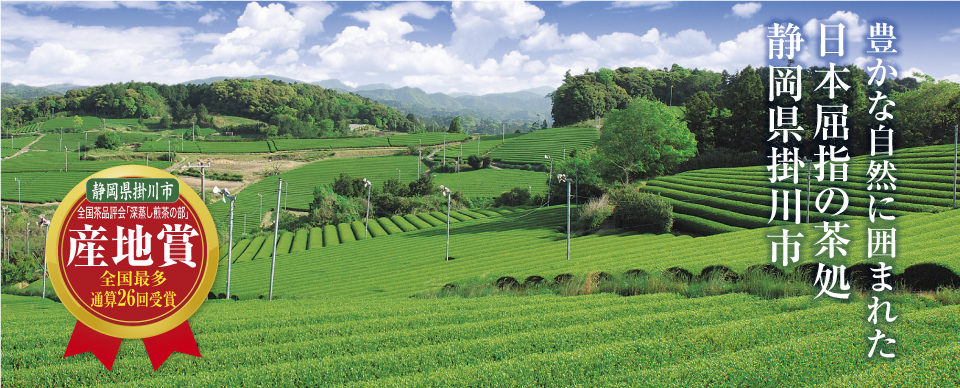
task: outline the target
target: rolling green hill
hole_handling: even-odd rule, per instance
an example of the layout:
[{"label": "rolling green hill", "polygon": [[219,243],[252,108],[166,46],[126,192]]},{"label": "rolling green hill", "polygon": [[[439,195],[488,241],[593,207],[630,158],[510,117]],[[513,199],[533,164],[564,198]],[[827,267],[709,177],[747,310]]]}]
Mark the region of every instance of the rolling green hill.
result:
[{"label": "rolling green hill", "polygon": [[588,149],[594,147],[599,137],[598,133],[595,129],[573,128],[552,128],[532,132],[516,138],[495,149],[490,155],[493,160],[507,163],[524,164],[550,164],[543,156],[548,155],[554,158],[563,159],[564,148],[568,153],[574,150]]},{"label": "rolling green hill", "polygon": [[[691,232],[707,234],[750,228],[766,227],[771,213],[772,191],[801,189],[801,212],[807,208],[806,198],[807,184],[805,170],[797,184],[787,181],[770,184],[770,174],[765,166],[750,167],[696,170],[650,180],[641,190],[660,195],[674,207],[674,213],[678,216],[675,226]],[[892,157],[873,159],[890,161],[897,167],[892,176],[897,178],[895,191],[867,191],[869,158],[862,156],[851,158],[847,182],[816,181],[816,170],[811,183],[811,222],[833,220],[830,215],[839,209],[838,201],[830,207],[829,214],[823,215],[816,212],[816,196],[827,187],[842,188],[849,197],[849,206],[840,218],[866,217],[871,194],[878,199],[889,196],[895,199],[894,203],[883,206],[887,215],[902,215],[952,207],[954,155],[953,146],[942,145],[897,150]],[[787,224],[779,217],[770,224]]]}]

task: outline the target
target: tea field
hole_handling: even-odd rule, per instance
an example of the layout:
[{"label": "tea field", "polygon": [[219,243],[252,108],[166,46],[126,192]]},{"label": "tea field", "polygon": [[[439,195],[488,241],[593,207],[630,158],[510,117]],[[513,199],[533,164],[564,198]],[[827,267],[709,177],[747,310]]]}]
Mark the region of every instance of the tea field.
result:
[{"label": "tea field", "polygon": [[[805,170],[796,184],[787,181],[771,184],[766,166],[696,170],[650,180],[641,190],[662,195],[674,208],[674,213],[679,215],[677,227],[702,234],[709,234],[768,226],[771,213],[772,191],[801,189],[800,209],[805,211],[807,186]],[[869,177],[866,173],[871,161],[865,156],[853,157],[850,163],[847,182],[817,181],[815,169],[811,183],[811,222],[833,220],[832,214],[839,209],[839,200],[833,202],[826,215],[815,212],[817,193],[829,187],[842,188],[849,197],[849,206],[841,216],[835,219],[867,216],[870,195],[880,198],[892,197],[894,202],[883,206],[884,214],[897,216],[952,207],[954,155],[952,146],[940,145],[899,150],[890,157],[873,159],[891,161],[895,166],[896,190],[867,191]],[[779,217],[770,224],[787,224]]]},{"label": "tea field", "polygon": [[899,318],[895,326],[895,360],[867,359],[872,330],[865,320],[863,302],[841,303],[804,297],[765,300],[741,293],[692,299],[666,294],[626,297],[604,294],[574,297],[543,296],[421,300],[409,298],[207,301],[190,320],[202,358],[175,353],[154,373],[140,340],[124,340],[112,371],[107,371],[91,353],[62,358],[75,320],[59,303],[3,294],[2,384],[7,387],[65,386],[146,387],[195,386],[348,386],[352,387],[553,386],[636,387],[716,386],[721,387],[833,386],[870,387],[882,385],[947,387],[960,384],[960,360],[953,356],[960,350],[960,306],[935,307],[912,295],[895,301]]},{"label": "tea field", "polygon": [[[493,160],[507,163],[520,164],[550,164],[543,156],[548,155],[553,158],[563,159],[564,148],[569,153],[575,150],[589,149],[594,147],[599,137],[598,131],[590,128],[553,128],[535,131],[516,138],[495,149],[490,155]],[[469,149],[465,148],[465,156]]]},{"label": "tea field", "polygon": [[[284,231],[279,235],[277,252],[278,256],[357,241],[446,225],[446,213],[433,212],[387,217],[371,217],[366,228],[363,220],[324,227],[304,228],[293,231]],[[241,234],[235,220],[233,256],[234,262],[244,262],[260,258],[269,258],[272,253],[273,235],[238,239],[237,235]],[[505,209],[495,209],[501,211],[480,210],[472,211],[466,210],[452,211],[450,215],[451,224],[474,219],[498,216],[502,213],[513,213]],[[228,254],[227,245],[221,245],[220,250],[221,266],[226,266]]]},{"label": "tea field", "polygon": [[493,198],[516,187],[528,190],[534,195],[547,192],[547,173],[515,169],[508,169],[498,170],[490,169],[472,170],[467,166],[459,173],[447,173],[435,174],[433,179],[438,185],[442,184],[460,190],[466,197],[480,197]]}]

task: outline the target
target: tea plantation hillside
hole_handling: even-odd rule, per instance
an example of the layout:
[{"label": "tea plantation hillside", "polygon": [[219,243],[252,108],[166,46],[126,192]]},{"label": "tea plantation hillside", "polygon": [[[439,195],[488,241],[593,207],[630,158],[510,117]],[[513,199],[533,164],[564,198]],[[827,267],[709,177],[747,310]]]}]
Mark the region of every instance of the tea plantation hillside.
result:
[{"label": "tea plantation hillside", "polygon": [[[548,155],[552,158],[563,159],[565,149],[567,153],[574,151],[593,148],[599,138],[599,134],[596,129],[588,128],[550,128],[536,131],[520,136],[505,143],[491,152],[490,156],[493,160],[507,163],[520,164],[537,164],[550,163],[543,156]],[[465,146],[463,155],[468,155],[470,150]]]},{"label": "tea plantation hillside", "polygon": [[709,386],[713,387],[820,386],[873,387],[881,385],[947,387],[960,385],[960,344],[955,336],[960,329],[960,306],[930,307],[912,295],[897,300],[896,359],[869,358],[871,328],[864,323],[863,302],[844,303],[800,297],[764,301],[744,293],[692,299],[667,294],[626,297],[602,294],[576,297],[543,296],[454,299],[325,299],[258,301],[207,301],[190,320],[202,358],[175,353],[156,371],[152,370],[141,340],[123,340],[112,371],[107,371],[91,353],[62,358],[76,319],[57,303],[33,298],[2,295],[2,323],[4,328],[2,382],[5,387],[65,386],[144,387],[255,385],[289,387],[320,386],[381,387],[550,386],[633,387]]},{"label": "tea plantation hillside", "polygon": [[[711,265],[724,265],[739,273],[754,265],[771,263],[771,245],[769,235],[781,235],[782,227],[763,228],[698,238],[683,236],[624,233],[616,235],[578,237],[573,239],[571,260],[567,262],[565,234],[560,232],[566,216],[566,208],[557,206],[533,211],[520,211],[507,215],[451,224],[450,255],[454,260],[444,261],[446,230],[440,227],[375,238],[359,243],[341,244],[286,255],[277,259],[274,294],[283,297],[405,297],[427,290],[435,290],[445,285],[494,280],[504,275],[520,279],[535,275],[549,279],[561,274],[572,274],[578,277],[599,271],[617,274],[634,268],[653,273],[672,267],[683,268],[695,274]],[[957,272],[960,268],[960,241],[954,233],[960,226],[960,210],[936,214],[916,214],[900,217],[895,222],[898,237],[896,258],[884,260],[897,273],[914,264],[929,262],[942,264]],[[271,260],[255,260],[234,265],[231,291],[244,300],[268,294]],[[845,248],[849,256],[830,259],[831,264],[851,266],[866,261],[868,220],[847,220],[850,227],[842,232],[852,240]],[[818,262],[816,241],[824,234],[815,224],[786,226],[791,234],[801,233],[808,237],[801,249],[801,262],[772,263],[787,270],[807,262]],[[226,280],[221,270],[214,286],[214,293],[224,292]]]},{"label": "tea plantation hillside", "polygon": [[[811,180],[811,222],[867,216],[870,194],[880,199],[890,196],[895,202],[883,206],[884,214],[897,216],[952,207],[953,191],[954,146],[940,145],[898,150],[890,157],[855,157],[851,159],[847,182],[830,182],[828,178],[818,183],[816,169]],[[770,183],[771,173],[763,166],[752,167],[696,170],[650,180],[641,190],[661,195],[672,206],[676,216],[675,227],[700,234],[712,234],[767,226],[771,215],[772,190],[801,190],[800,211],[807,208],[806,196],[807,192],[806,167],[797,183],[787,182]],[[896,190],[868,191],[870,159],[891,161],[897,169],[891,173],[895,178]],[[829,207],[826,216],[816,212],[816,196],[827,187],[842,188],[849,197],[849,206],[839,218],[830,216],[839,208],[839,200]],[[779,218],[770,224],[788,224]]]}]

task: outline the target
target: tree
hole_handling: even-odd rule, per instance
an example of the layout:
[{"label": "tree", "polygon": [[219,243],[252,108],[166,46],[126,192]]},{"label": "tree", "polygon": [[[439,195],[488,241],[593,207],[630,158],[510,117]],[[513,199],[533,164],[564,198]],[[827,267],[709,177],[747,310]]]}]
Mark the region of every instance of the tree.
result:
[{"label": "tree", "polygon": [[75,115],[72,121],[74,129],[79,132],[82,127],[83,123],[82,119],[79,115]]},{"label": "tree", "polygon": [[687,126],[667,111],[666,105],[660,102],[639,98],[628,103],[625,109],[611,111],[605,118],[598,145],[598,150],[601,157],[623,174],[623,181],[629,185],[631,173],[650,176],[663,174],[695,155],[697,142]]},{"label": "tree", "polygon": [[162,116],[159,122],[159,124],[162,128],[166,129],[170,129],[172,126],[173,121],[170,115],[166,115]]},{"label": "tree", "polygon": [[197,107],[196,110],[196,114],[197,122],[198,124],[207,122],[209,114],[208,110],[204,104],[200,103]]},{"label": "tree", "polygon": [[122,142],[119,134],[115,131],[106,131],[98,136],[95,144],[97,148],[116,150],[122,146]]},{"label": "tree", "polygon": [[450,124],[448,131],[450,133],[460,133],[462,130],[460,122],[460,117],[459,116],[455,117],[454,117]]},{"label": "tree", "polygon": [[730,87],[723,92],[723,100],[729,113],[723,123],[715,128],[714,133],[717,146],[744,151],[752,151],[764,146],[764,142],[767,138],[768,116],[761,79],[749,64],[737,76]]},{"label": "tree", "polygon": [[713,142],[713,120],[715,116],[716,105],[706,92],[700,91],[695,94],[685,105],[684,120],[689,130],[693,133],[697,140],[699,152],[702,153],[708,149],[712,148]]},{"label": "tree", "polygon": [[482,168],[482,159],[476,155],[469,155],[467,161],[467,162],[473,169],[478,170]]}]

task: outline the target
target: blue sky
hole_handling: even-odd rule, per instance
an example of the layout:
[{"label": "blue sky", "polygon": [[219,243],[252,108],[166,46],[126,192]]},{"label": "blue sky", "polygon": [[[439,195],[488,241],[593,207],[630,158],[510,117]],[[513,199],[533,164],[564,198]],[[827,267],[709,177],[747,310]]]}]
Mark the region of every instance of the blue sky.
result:
[{"label": "blue sky", "polygon": [[954,2],[539,2],[500,1],[493,2],[5,2],[0,2],[0,80],[39,86],[57,83],[92,85],[133,80],[172,83],[215,76],[279,75],[309,82],[337,78],[351,85],[375,83],[419,87],[429,92],[506,92],[541,86],[558,86],[568,68],[574,74],[603,67],[639,66],[662,68],[677,63],[684,67],[734,71],[767,63],[767,29],[774,22],[795,24],[801,28],[805,42],[797,56],[803,66],[827,64],[819,55],[819,23],[846,25],[846,54],[835,61],[875,67],[878,58],[866,53],[868,26],[884,21],[895,26],[897,54],[880,56],[886,65],[894,65],[901,77],[916,71],[960,83],[960,3]]}]

